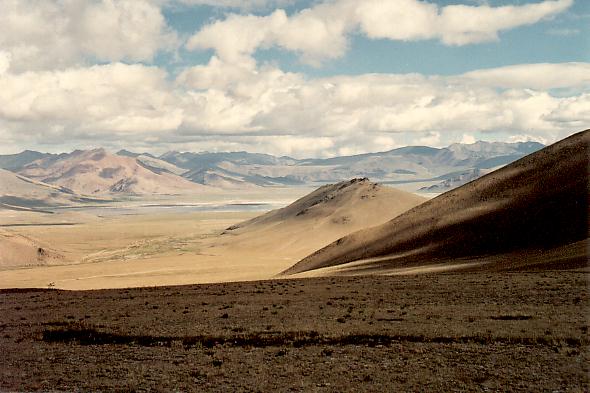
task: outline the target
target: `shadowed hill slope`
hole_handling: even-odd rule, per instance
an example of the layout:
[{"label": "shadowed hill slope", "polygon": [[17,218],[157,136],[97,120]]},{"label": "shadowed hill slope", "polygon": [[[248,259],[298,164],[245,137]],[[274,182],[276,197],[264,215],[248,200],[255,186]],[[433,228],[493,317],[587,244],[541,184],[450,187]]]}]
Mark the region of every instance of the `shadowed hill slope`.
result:
[{"label": "shadowed hill slope", "polygon": [[[543,264],[543,252],[572,244],[583,252],[583,243],[588,237],[588,184],[590,131],[588,130],[574,135],[452,191],[443,194],[415,208],[380,226],[356,232],[340,239],[308,256],[283,273],[292,274],[328,267],[341,266],[340,271],[386,273],[398,268],[454,261],[459,258],[472,260],[502,254],[532,252],[541,256],[535,260],[538,266]],[[588,256],[578,253],[573,258],[562,257],[560,267],[586,266]],[[517,262],[512,266],[504,262],[503,269],[516,268]]]},{"label": "shadowed hill slope", "polygon": [[269,212],[263,215],[228,228],[221,237],[228,247],[242,247],[249,251],[257,249],[271,251],[276,255],[300,258],[340,237],[358,230],[380,224],[424,202],[426,198],[410,193],[373,183],[366,179],[354,179],[349,181],[323,186],[286,207]]}]

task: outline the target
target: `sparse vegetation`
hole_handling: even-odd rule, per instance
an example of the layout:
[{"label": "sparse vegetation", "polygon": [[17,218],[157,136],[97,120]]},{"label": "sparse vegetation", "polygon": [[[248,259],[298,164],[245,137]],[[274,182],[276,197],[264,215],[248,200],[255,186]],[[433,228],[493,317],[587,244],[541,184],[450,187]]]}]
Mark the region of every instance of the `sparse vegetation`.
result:
[{"label": "sparse vegetation", "polygon": [[[397,390],[423,390],[427,386],[437,386],[436,390],[476,390],[485,385],[491,390],[518,389],[522,386],[541,386],[549,390],[583,390],[589,383],[590,338],[585,313],[590,304],[586,273],[566,272],[503,274],[504,273],[393,277],[358,277],[277,282],[260,282],[82,292],[0,290],[0,311],[4,318],[0,326],[0,345],[6,357],[0,371],[0,390],[34,390],[45,380],[53,389],[68,390],[74,386],[83,390],[151,389],[188,390],[196,383],[216,386],[221,390],[239,390],[254,383],[263,391],[299,386],[303,390],[315,390],[318,384],[340,391],[361,389],[378,390],[385,385]],[[96,378],[79,378],[84,373],[92,373]],[[497,291],[506,283],[510,283],[510,290]],[[502,363],[501,373],[492,370]],[[350,296],[355,290],[363,296]],[[447,296],[452,289],[457,295]],[[356,314],[363,309],[362,319]]]},{"label": "sparse vegetation", "polygon": [[[172,336],[128,335],[101,331],[91,326],[79,325],[74,325],[55,329],[47,329],[42,332],[42,340],[46,342],[72,343],[82,345],[123,345],[153,347],[169,347],[176,343],[182,344],[185,348],[194,347],[204,348],[223,347],[251,347],[258,348],[291,346],[297,348],[309,346],[367,346],[371,347],[389,345],[406,342],[423,343],[462,344],[468,343],[484,345],[501,344],[581,347],[590,344],[588,339],[574,338],[570,337],[559,339],[544,336],[530,337],[509,337],[481,334],[470,336],[440,336],[381,334],[365,334],[361,333],[340,335],[323,335],[315,331],[281,332],[255,332],[223,336],[206,335],[177,337]],[[337,322],[345,322],[345,319],[338,318]]]},{"label": "sparse vegetation", "polygon": [[504,314],[506,315],[491,316],[490,318],[494,320],[495,320],[515,321],[520,320],[528,320],[533,318],[532,316],[526,315],[520,315]]}]

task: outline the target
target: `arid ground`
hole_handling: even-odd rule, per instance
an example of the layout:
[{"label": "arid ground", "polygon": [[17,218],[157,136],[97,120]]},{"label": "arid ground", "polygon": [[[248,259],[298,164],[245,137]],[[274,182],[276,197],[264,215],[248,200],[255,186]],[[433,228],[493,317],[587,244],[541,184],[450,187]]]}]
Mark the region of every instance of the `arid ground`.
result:
[{"label": "arid ground", "polygon": [[[283,205],[308,192],[308,188],[283,190],[275,188],[271,194],[265,190],[237,196],[230,193],[219,196],[206,196],[192,199],[175,197],[155,201],[151,200],[105,204],[99,206],[56,210],[51,214],[28,211],[0,210],[0,231],[34,240],[40,247],[54,251],[64,257],[56,261],[40,262],[40,266],[0,266],[0,288],[29,287],[45,288],[49,286],[66,289],[88,289],[215,282],[268,278],[295,263],[302,255],[283,260],[275,268],[268,264],[276,258],[268,253],[253,252],[251,259],[248,252],[226,247],[210,250],[213,241],[225,228],[261,214],[261,210]],[[0,261],[7,250],[0,247]],[[198,208],[185,205],[199,203]],[[234,258],[237,251],[240,258]],[[224,209],[216,209],[218,204]]]},{"label": "arid ground", "polygon": [[204,212],[200,213],[168,213],[107,218],[99,219],[93,218],[71,225],[31,225],[20,227],[9,227],[11,231],[36,239],[63,252],[71,263],[55,266],[41,266],[0,271],[0,287],[46,287],[51,283],[57,287],[67,289],[87,289],[132,286],[178,284],[200,282],[212,282],[239,278],[241,273],[245,279],[249,271],[237,271],[230,266],[226,270],[218,262],[212,272],[210,259],[215,258],[202,249],[202,243],[235,222],[251,217],[257,213],[231,212]]},{"label": "arid ground", "polygon": [[[366,179],[356,179],[333,185],[326,185],[286,207],[263,215],[260,209],[273,207],[281,201],[283,205],[308,192],[309,188],[275,189],[271,192],[251,191],[251,195],[234,196],[241,204],[224,204],[224,210],[216,210],[211,206],[199,206],[203,211],[195,211],[196,207],[179,205],[183,200],[175,199],[129,203],[106,203],[98,207],[57,210],[52,214],[0,209],[0,233],[23,237],[29,243],[27,259],[21,257],[24,251],[13,251],[12,261],[31,261],[32,265],[0,266],[0,288],[26,287],[71,289],[75,290],[221,282],[270,279],[316,250],[356,230],[382,223],[425,201],[424,197],[372,183]],[[11,247],[0,242],[0,259]],[[260,203],[257,209],[249,209],[252,198]],[[46,261],[49,251],[62,257]],[[42,249],[44,253],[37,258],[37,249]],[[226,199],[233,195],[227,192]]]},{"label": "arid ground", "polygon": [[0,294],[0,351],[3,355],[0,371],[0,390],[103,390],[316,391],[587,391],[589,386],[590,342],[588,331],[589,288],[587,271],[551,271],[531,273],[470,273],[387,277],[383,276],[321,278],[149,288],[86,291],[36,290],[3,290]]},{"label": "arid ground", "polygon": [[[466,185],[430,200],[359,178],[323,186],[283,208],[263,214],[225,201],[224,209],[188,207],[175,203],[150,206],[104,205],[60,212],[2,211],[0,268],[0,335],[0,390],[56,390],[265,391],[588,391],[590,387],[590,294],[588,257],[587,176],[576,176],[587,168],[587,132],[569,138]],[[24,264],[10,266],[18,250],[28,251]],[[553,166],[555,157],[570,157]]]}]

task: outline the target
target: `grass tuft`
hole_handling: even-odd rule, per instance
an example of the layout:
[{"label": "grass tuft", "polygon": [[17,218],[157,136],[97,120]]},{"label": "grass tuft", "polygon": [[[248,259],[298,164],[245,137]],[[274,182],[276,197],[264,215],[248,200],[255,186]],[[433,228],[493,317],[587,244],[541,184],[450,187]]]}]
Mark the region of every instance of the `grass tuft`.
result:
[{"label": "grass tuft", "polygon": [[81,345],[133,345],[151,347],[170,347],[175,342],[181,343],[187,349],[192,347],[211,348],[218,346],[235,347],[282,347],[287,346],[300,347],[326,345],[333,346],[367,346],[372,347],[402,342],[431,343],[451,344],[456,343],[471,343],[485,345],[501,343],[510,344],[551,346],[562,345],[577,347],[589,344],[584,340],[572,337],[560,339],[545,336],[537,337],[494,337],[487,335],[461,336],[460,337],[438,336],[382,334],[347,334],[336,336],[322,335],[315,331],[279,332],[251,332],[225,336],[203,335],[179,337],[168,336],[128,335],[101,331],[94,327],[81,324],[74,324],[45,330],[42,333],[42,341],[51,342],[71,343]]}]

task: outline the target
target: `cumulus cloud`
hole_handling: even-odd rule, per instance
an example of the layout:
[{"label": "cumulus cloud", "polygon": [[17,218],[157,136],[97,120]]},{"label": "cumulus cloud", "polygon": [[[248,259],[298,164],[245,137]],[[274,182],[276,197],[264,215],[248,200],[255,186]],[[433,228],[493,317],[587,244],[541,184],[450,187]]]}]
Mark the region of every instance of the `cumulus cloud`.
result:
[{"label": "cumulus cloud", "polygon": [[0,120],[11,123],[14,131],[33,130],[44,132],[48,129],[53,129],[53,136],[62,131],[64,137],[75,137],[80,135],[102,133],[106,135],[148,133],[154,131],[160,132],[175,129],[180,125],[182,112],[176,107],[177,101],[166,81],[166,73],[158,68],[139,65],[114,64],[98,65],[86,68],[76,68],[59,71],[46,71],[11,74],[7,73],[0,75]]},{"label": "cumulus cloud", "polygon": [[511,88],[530,88],[540,90],[563,88],[590,88],[590,64],[573,62],[554,64],[549,63],[527,64],[516,65],[484,70],[478,70],[466,73],[463,77],[472,81],[498,87]]},{"label": "cumulus cloud", "polygon": [[[118,63],[88,67],[75,67],[57,71],[41,71],[21,73],[3,72],[0,77],[0,133],[2,139],[30,147],[43,141],[96,141],[108,145],[109,141],[129,147],[150,143],[173,148],[176,143],[183,149],[205,150],[245,150],[294,155],[298,157],[357,153],[387,149],[406,144],[446,145],[458,141],[471,141],[469,135],[486,133],[492,139],[525,134],[538,140],[553,141],[587,126],[590,119],[590,95],[587,91],[567,96],[552,95],[551,88],[565,86],[562,81],[549,79],[542,83],[533,77],[512,84],[512,68],[491,69],[456,76],[426,76],[419,74],[371,74],[310,79],[299,73],[290,73],[271,66],[257,67],[253,64],[238,65],[213,57],[208,64],[188,68],[172,82],[166,72],[156,67]],[[551,64],[551,71],[559,74],[570,73],[569,85],[587,83],[587,73],[571,71],[588,68],[588,63]],[[546,65],[528,65],[533,70]]]},{"label": "cumulus cloud", "polygon": [[438,34],[444,43],[452,45],[464,45],[469,43],[491,41],[498,38],[498,32],[521,26],[533,24],[545,18],[553,16],[566,10],[573,4],[573,0],[554,0],[516,6],[491,7],[486,5],[475,7],[463,5],[452,5],[441,8]]},{"label": "cumulus cloud", "polygon": [[474,136],[469,134],[463,134],[462,139],[461,137],[460,143],[467,144],[472,144],[476,142],[476,140]]},{"label": "cumulus cloud", "polygon": [[182,90],[184,117],[177,134],[186,140],[193,138],[229,136],[247,150],[259,150],[298,156],[348,154],[387,149],[404,144],[443,145],[464,139],[475,132],[506,137],[506,133],[527,132],[538,140],[553,141],[581,127],[580,119],[585,119],[590,108],[587,94],[576,93],[567,97],[551,95],[550,89],[572,86],[583,86],[587,78],[585,63],[551,64],[550,71],[558,74],[571,73],[568,82],[550,78],[542,83],[538,80],[544,65],[528,65],[536,72],[514,84],[506,82],[516,78],[511,67],[452,76],[426,76],[418,74],[372,74],[309,79],[300,74],[285,72],[269,66],[258,68],[250,64],[238,65],[213,57],[209,64],[188,69],[177,78],[177,88]]},{"label": "cumulus cloud", "polygon": [[527,142],[538,142],[543,144],[547,144],[551,142],[545,138],[540,137],[531,135],[523,134],[515,134],[517,135],[512,135],[506,138],[506,141],[510,143]]},{"label": "cumulus cloud", "polygon": [[295,3],[297,0],[176,0],[177,2],[188,5],[204,5],[213,7],[238,9],[247,11],[264,9],[268,9],[272,7],[283,7]]},{"label": "cumulus cloud", "polygon": [[83,64],[88,61],[151,61],[159,50],[173,50],[177,44],[176,34],[168,27],[159,7],[152,2],[145,0],[106,0],[81,2],[70,0],[59,1],[43,0],[0,0],[0,49],[10,55],[10,69],[17,71],[64,68],[69,66]]},{"label": "cumulus cloud", "polygon": [[369,38],[411,41],[433,39],[452,46],[495,40],[501,31],[547,19],[568,8],[573,0],[546,0],[524,5],[500,7],[453,5],[443,7],[422,0],[335,0],[319,3],[290,15],[279,9],[261,16],[229,13],[225,19],[208,23],[187,41],[187,49],[213,49],[215,53],[207,63],[188,67],[173,76],[160,67],[134,63],[149,63],[161,51],[175,50],[180,40],[164,19],[161,7],[177,4],[214,6],[247,11],[290,4],[293,0],[0,0],[0,139],[4,142],[0,149],[17,146],[28,148],[47,143],[72,146],[100,145],[143,149],[155,145],[163,148],[191,150],[243,150],[292,155],[297,157],[341,155],[383,150],[410,144],[444,145],[458,141],[473,141],[474,133],[498,139],[514,137],[551,142],[587,126],[590,121],[590,63],[523,64],[446,76],[411,74],[372,74],[310,78],[303,74],[283,71],[270,63],[258,64],[253,56],[258,49],[277,47],[297,53],[304,62],[319,66],[323,60],[338,58],[346,54],[351,34],[363,34]]},{"label": "cumulus cloud", "polygon": [[432,3],[416,0],[363,0],[337,0],[330,2],[322,3],[289,16],[281,9],[265,16],[241,15],[234,14],[203,27],[189,39],[186,46],[189,50],[204,49],[214,49],[222,60],[232,62],[241,61],[253,55],[257,49],[277,46],[300,54],[304,62],[317,65],[324,59],[338,58],[346,52],[349,35],[358,31],[373,39],[383,39],[409,41],[436,39],[447,45],[463,45],[498,40],[498,32],[536,23],[566,10],[573,4],[573,0],[547,0],[542,2],[515,6],[491,7],[487,5],[472,6],[462,5],[450,5],[442,7]]},{"label": "cumulus cloud", "polygon": [[562,127],[579,128],[587,128],[590,123],[590,93],[586,93],[579,96],[570,97],[560,100],[559,104],[544,116],[544,120],[562,125]]},{"label": "cumulus cloud", "polygon": [[[259,69],[248,63],[240,65],[224,63],[214,56],[207,65],[189,68],[179,75],[177,79],[177,86],[185,91],[184,105],[192,109],[186,113],[183,125],[183,132],[190,133],[200,129],[199,133],[207,133],[211,132],[231,134],[242,133],[268,133],[266,124],[257,124],[256,118],[272,111],[279,105],[283,104],[290,99],[288,90],[305,83],[301,74],[286,73],[276,68],[266,67]],[[290,132],[280,128],[275,127],[274,133]]]},{"label": "cumulus cloud", "polygon": [[[514,78],[511,67],[446,77],[438,76],[379,74],[334,77],[308,80],[299,74],[287,73],[275,68],[241,68],[214,58],[208,66],[198,66],[184,72],[177,81],[187,89],[193,101],[192,108],[201,108],[196,115],[185,119],[183,133],[201,133],[204,128],[216,132],[262,134],[284,133],[298,135],[335,136],[377,133],[427,133],[433,142],[435,133],[450,130],[458,132],[489,131],[505,129],[534,129],[538,132],[549,132],[567,127],[557,120],[556,111],[561,105],[571,109],[574,104],[584,108],[588,103],[552,95],[546,90],[567,86],[582,86],[588,78],[585,72],[571,72],[571,78],[566,82],[550,78],[542,83],[535,77],[521,80],[513,86],[506,82]],[[551,65],[551,71],[558,73],[586,69],[588,64],[566,63]],[[583,112],[577,108],[570,116],[578,116]],[[542,69],[545,65],[530,65],[531,69]],[[508,76],[501,77],[504,70]]]}]

